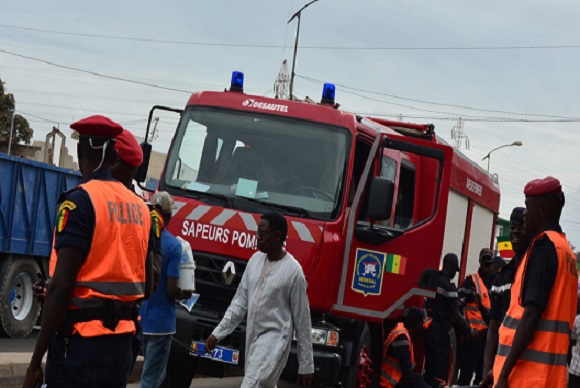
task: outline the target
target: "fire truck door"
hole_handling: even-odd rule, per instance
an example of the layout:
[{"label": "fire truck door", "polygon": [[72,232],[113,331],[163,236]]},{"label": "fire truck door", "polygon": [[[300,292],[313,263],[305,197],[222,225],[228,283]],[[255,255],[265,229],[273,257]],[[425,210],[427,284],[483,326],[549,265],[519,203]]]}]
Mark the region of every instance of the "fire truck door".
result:
[{"label": "fire truck door", "polygon": [[[425,291],[417,287],[418,274],[411,270],[408,277],[401,269],[403,253],[412,245],[421,245],[420,237],[426,234],[434,233],[441,213],[445,216],[446,206],[436,206],[441,201],[446,204],[448,192],[444,188],[449,186],[450,164],[452,150],[449,146],[436,144],[430,141],[398,136],[390,138],[385,134],[381,134],[373,142],[355,193],[351,211],[348,216],[342,270],[337,299],[334,309],[352,316],[379,321],[386,318],[392,311],[403,304],[405,300],[415,295],[428,295]],[[433,176],[431,189],[432,212],[404,227],[391,223],[376,223],[383,220],[371,220],[367,217],[373,212],[368,210],[372,205],[375,181],[380,181],[381,193],[387,193],[391,190],[392,195],[386,195],[384,206],[388,207],[389,218],[394,217],[396,208],[393,204],[392,199],[396,200],[399,183],[398,177],[392,178],[388,184],[384,184],[388,178],[381,177],[382,159],[397,153],[407,155],[430,164]],[[404,163],[399,163],[396,171],[401,171]],[[423,188],[418,184],[415,190],[418,194]],[[398,275],[393,281],[392,274]],[[418,177],[416,182],[422,181]],[[388,277],[389,282],[384,281]]]}]

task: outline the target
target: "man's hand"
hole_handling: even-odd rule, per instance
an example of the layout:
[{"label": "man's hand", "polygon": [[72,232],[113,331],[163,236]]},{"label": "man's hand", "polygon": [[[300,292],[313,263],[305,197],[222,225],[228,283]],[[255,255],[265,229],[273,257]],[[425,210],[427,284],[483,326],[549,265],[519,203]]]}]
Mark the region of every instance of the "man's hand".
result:
[{"label": "man's hand", "polygon": [[36,298],[38,302],[39,303],[43,303],[45,298],[48,286],[48,283],[50,280],[45,281],[43,277],[39,274],[39,279],[32,285],[33,294]]},{"label": "man's hand", "polygon": [[485,330],[478,331],[480,330],[472,329],[470,333],[470,338],[473,342],[477,342],[482,338],[484,331]]},{"label": "man's hand", "polygon": [[313,374],[298,374],[298,384],[302,386],[303,387],[308,387],[312,385],[313,379]]},{"label": "man's hand", "polygon": [[181,296],[180,300],[186,300],[191,298],[193,294],[192,291],[179,290],[181,291]]},{"label": "man's hand", "polygon": [[215,348],[218,342],[219,342],[217,338],[212,334],[206,339],[206,340],[204,344],[205,346],[205,351],[208,353],[212,352]]},{"label": "man's hand", "polygon": [[42,369],[40,365],[29,365],[26,374],[24,382],[22,388],[34,388],[38,384],[43,384],[43,373]]},{"label": "man's hand", "polygon": [[487,388],[491,388],[493,385],[493,372],[491,369],[479,384],[480,387]]}]

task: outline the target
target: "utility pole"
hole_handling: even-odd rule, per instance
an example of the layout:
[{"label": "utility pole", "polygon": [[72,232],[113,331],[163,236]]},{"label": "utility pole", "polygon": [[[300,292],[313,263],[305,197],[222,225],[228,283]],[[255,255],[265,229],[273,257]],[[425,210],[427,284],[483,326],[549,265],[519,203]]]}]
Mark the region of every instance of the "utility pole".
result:
[{"label": "utility pole", "polygon": [[298,46],[299,36],[301,16],[301,12],[309,6],[320,0],[312,0],[312,1],[303,6],[300,10],[293,14],[289,21],[286,23],[290,23],[294,18],[298,18],[297,30],[296,30],[294,50],[292,68],[291,73],[289,90],[290,96],[290,100],[294,99],[293,98],[293,84],[295,73],[295,68]]},{"label": "utility pole", "polygon": [[454,141],[455,139],[455,145],[454,147],[459,150],[461,149],[462,143],[463,142],[465,143],[465,147],[468,151],[469,149],[469,140],[468,136],[463,133],[463,128],[464,122],[461,117],[459,118],[456,125],[452,128],[451,132],[451,136]]},{"label": "utility pole", "polygon": [[11,122],[9,136],[7,154],[10,155],[11,153],[11,147],[13,135],[13,131],[15,115],[15,104],[12,111],[12,113]]}]

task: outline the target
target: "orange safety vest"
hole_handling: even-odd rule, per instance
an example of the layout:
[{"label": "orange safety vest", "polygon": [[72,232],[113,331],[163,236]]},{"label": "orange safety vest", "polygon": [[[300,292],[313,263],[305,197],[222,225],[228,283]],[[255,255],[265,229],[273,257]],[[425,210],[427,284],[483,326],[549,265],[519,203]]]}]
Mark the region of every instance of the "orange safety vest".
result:
[{"label": "orange safety vest", "polygon": [[[151,223],[151,218],[146,204],[137,196],[119,182],[92,180],[79,186],[89,194],[95,213],[95,226],[90,250],[78,273],[69,308],[72,310],[104,306],[103,299],[119,301],[125,308],[130,308],[136,300],[143,298],[146,278],[145,266]],[[102,320],[95,320],[73,323],[72,332],[85,337],[91,337],[116,334],[134,333],[136,329],[133,320],[121,319],[113,332],[104,326]],[[53,276],[57,261],[57,252],[53,249],[49,266],[49,275]]]},{"label": "orange safety vest", "polygon": [[499,343],[493,369],[494,380],[497,381],[512,345],[515,333],[524,312],[522,304],[522,291],[526,266],[535,241],[542,236],[547,236],[555,246],[558,260],[558,268],[554,284],[549,297],[550,301],[542,315],[537,329],[532,340],[512,370],[508,380],[509,386],[518,387],[524,386],[537,387],[565,387],[567,374],[567,354],[570,336],[576,314],[578,277],[576,259],[570,247],[564,234],[553,231],[546,231],[534,239],[518,268],[511,290],[511,301],[510,306],[499,330]]},{"label": "orange safety vest", "polygon": [[[406,346],[409,348],[411,357],[411,363],[414,364],[414,359],[413,346],[408,332],[403,323],[398,323],[394,329],[389,334],[384,343],[382,368],[380,386],[382,388],[394,388],[401,380],[403,372],[400,366],[400,361],[397,359],[388,355],[388,350],[391,345],[396,346]],[[396,338],[403,334],[406,336],[406,340],[395,341]]]},{"label": "orange safety vest", "polygon": [[[466,303],[465,308],[465,312],[466,318],[472,328],[479,331],[487,329],[488,327],[487,323],[484,320],[478,305],[476,301],[472,301],[474,302]],[[491,302],[488,290],[478,272],[474,274],[468,275],[472,280],[476,287],[475,292],[480,295],[482,304],[488,311],[491,307]]]}]

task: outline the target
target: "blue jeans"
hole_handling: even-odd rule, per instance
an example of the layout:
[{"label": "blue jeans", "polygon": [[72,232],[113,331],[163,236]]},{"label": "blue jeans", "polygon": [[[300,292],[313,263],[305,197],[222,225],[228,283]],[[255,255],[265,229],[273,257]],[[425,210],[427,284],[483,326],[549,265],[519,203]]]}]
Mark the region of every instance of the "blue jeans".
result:
[{"label": "blue jeans", "polygon": [[143,335],[143,346],[144,362],[140,387],[143,388],[159,388],[165,379],[166,367],[170,352],[171,346],[171,335]]}]

